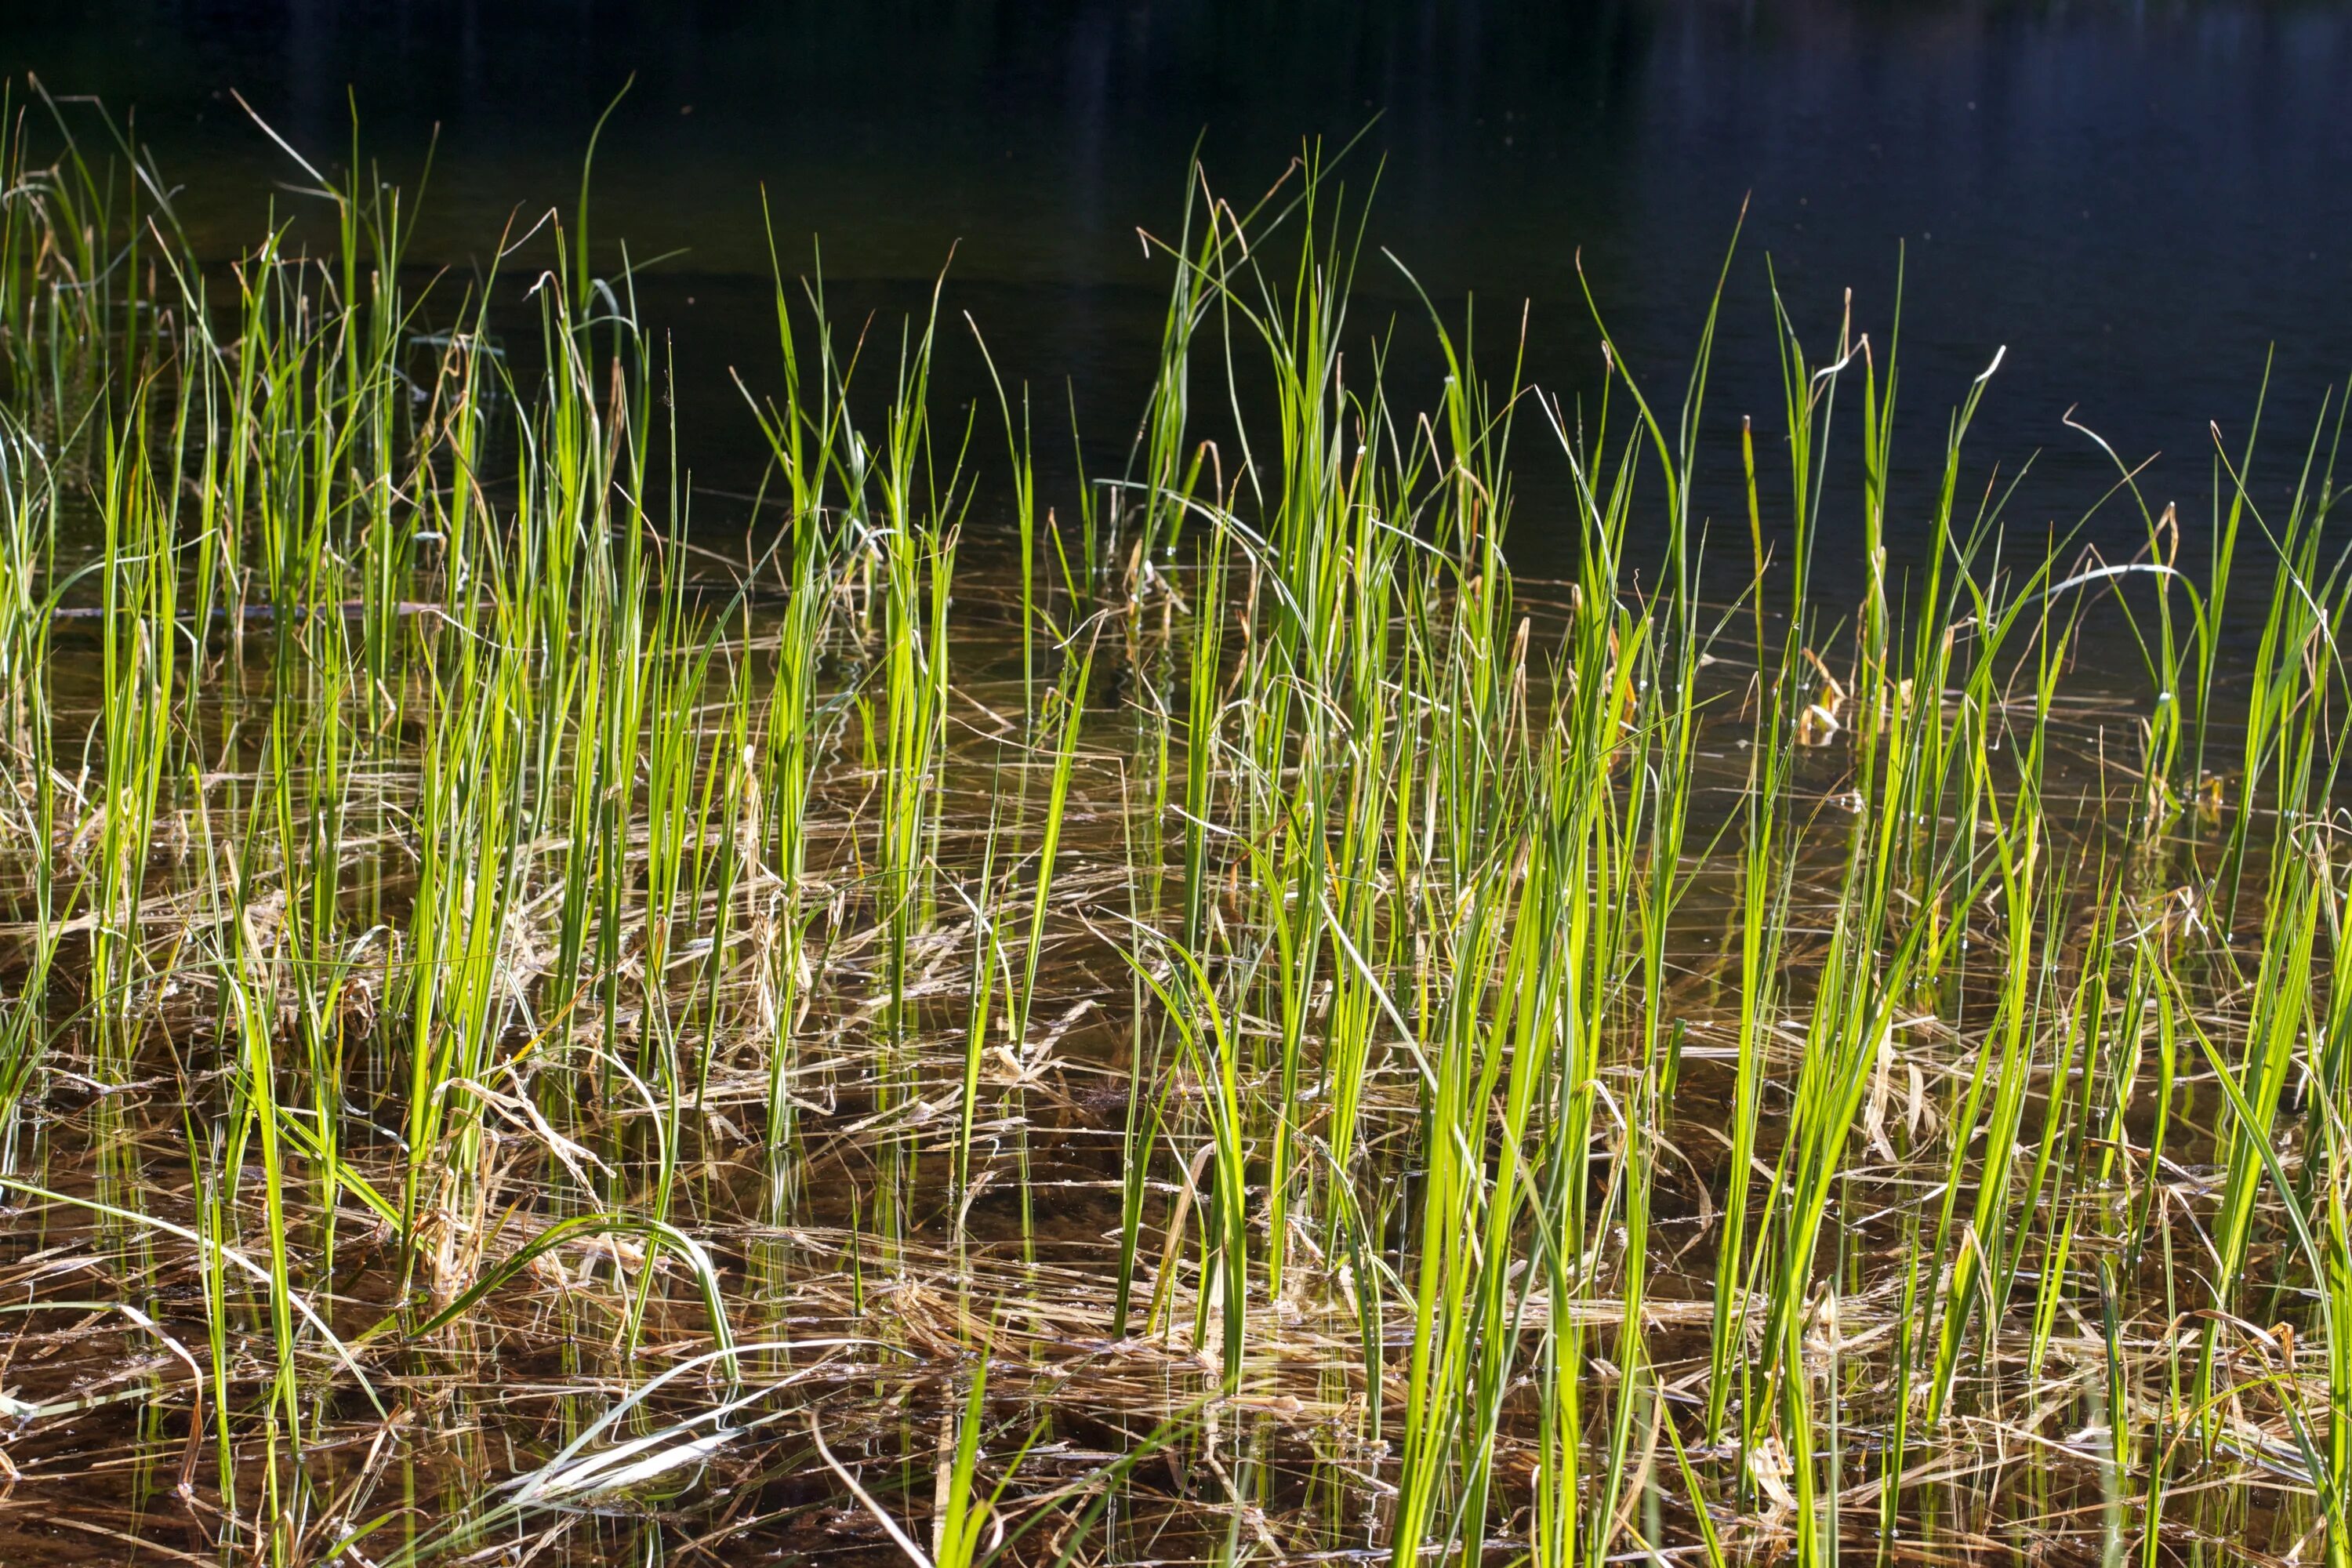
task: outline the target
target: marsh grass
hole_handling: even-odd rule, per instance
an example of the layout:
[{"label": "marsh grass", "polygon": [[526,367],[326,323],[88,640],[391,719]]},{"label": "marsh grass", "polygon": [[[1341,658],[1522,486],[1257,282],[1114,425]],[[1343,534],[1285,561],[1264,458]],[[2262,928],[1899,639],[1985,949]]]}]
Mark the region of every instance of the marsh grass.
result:
[{"label": "marsh grass", "polygon": [[[660,346],[577,213],[511,230],[482,279],[415,280],[390,187],[299,163],[319,229],[278,223],[230,268],[199,266],[130,145],[33,91],[0,145],[0,856],[11,903],[0,982],[8,1313],[0,1538],[12,1563],[86,1549],[221,1562],[673,1561],[835,1553],[935,1564],[1385,1557],[1392,1561],[2352,1560],[2352,1177],[2341,791],[2347,576],[2328,536],[2340,405],[2325,409],[2284,506],[2251,489],[2252,444],[2216,456],[2205,535],[2117,460],[2147,548],[2114,561],[2007,531],[2009,480],[1966,447],[1998,359],[1950,416],[1933,495],[1892,497],[1897,353],[1846,322],[1824,349],[1777,316],[1784,405],[1741,436],[1746,557],[1706,548],[1712,309],[1678,404],[1654,402],[1605,331],[1607,385],[1577,405],[1479,365],[1468,321],[1358,321],[1364,199],[1317,153],[1244,207],[1188,184],[1161,353],[1127,469],[1055,503],[1039,491],[1028,391],[950,416],[932,405],[946,314],[847,328],[778,269],[773,356],[740,377],[771,477],[740,540],[692,517]],[[1564,470],[1581,545],[1565,582],[1519,582],[1506,553],[1517,472]],[[1426,407],[1389,385],[1389,344],[1426,332],[1445,369]],[[1824,602],[1814,568],[1828,539],[1863,541],[1860,604]],[[2144,660],[2137,689],[2092,687],[2076,661],[2095,637]],[[1937,542],[1911,573],[1886,565],[1894,532]]]}]

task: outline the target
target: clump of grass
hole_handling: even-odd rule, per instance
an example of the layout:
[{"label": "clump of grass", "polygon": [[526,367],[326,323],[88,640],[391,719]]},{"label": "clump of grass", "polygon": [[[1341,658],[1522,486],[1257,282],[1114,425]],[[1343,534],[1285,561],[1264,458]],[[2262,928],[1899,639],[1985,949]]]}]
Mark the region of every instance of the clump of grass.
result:
[{"label": "clump of grass", "polygon": [[[897,331],[835,331],[820,280],[776,286],[776,357],[740,374],[772,470],[738,550],[694,504],[625,252],[591,253],[579,211],[509,235],[478,285],[415,288],[401,268],[407,209],[375,178],[302,165],[325,226],[276,223],[229,268],[201,266],[129,149],[93,160],[39,95],[0,147],[0,1124],[20,1338],[4,1452],[42,1525],[283,1563],[813,1552],[837,1540],[931,1564],[1382,1554],[1398,1563],[1975,1551],[2347,1559],[2352,1450],[2342,792],[2347,573],[2328,541],[2340,404],[2325,409],[2288,499],[2265,506],[2248,445],[2217,459],[2207,538],[2121,464],[2147,545],[2126,562],[2014,542],[2007,481],[1966,446],[1999,357],[1953,411],[1930,495],[1895,486],[1896,353],[1844,316],[1818,359],[1776,298],[1782,405],[1741,424],[1744,559],[1706,549],[1713,307],[1678,405],[1654,402],[1594,310],[1604,382],[1579,403],[1481,369],[1472,319],[1363,320],[1364,198],[1313,148],[1260,200],[1229,204],[1193,170],[1132,462],[1055,505],[1039,491],[1026,388],[960,425],[934,414],[942,298]],[[1507,563],[1517,474],[1559,468],[1579,549],[1566,581],[1520,580]],[[2143,654],[2145,689],[2093,688],[2075,657],[2097,638]],[[1387,344],[1414,330],[1444,365],[1425,405],[1396,384]],[[1819,560],[1860,539],[1859,603],[1826,600]],[[1907,574],[1884,546],[1912,529],[1936,543]]]}]

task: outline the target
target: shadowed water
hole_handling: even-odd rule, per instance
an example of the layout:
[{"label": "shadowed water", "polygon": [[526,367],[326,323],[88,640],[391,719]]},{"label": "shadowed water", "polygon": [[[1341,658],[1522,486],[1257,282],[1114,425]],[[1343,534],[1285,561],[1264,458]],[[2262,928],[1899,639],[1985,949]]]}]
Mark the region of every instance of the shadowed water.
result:
[{"label": "shadowed water", "polygon": [[[815,236],[843,310],[914,304],[953,250],[950,306],[971,310],[1006,377],[1035,385],[1042,426],[1076,420],[1097,458],[1123,456],[1158,342],[1162,290],[1135,231],[1175,223],[1186,156],[1197,141],[1220,190],[1238,195],[1271,181],[1303,138],[1362,139],[1347,177],[1380,188],[1359,273],[1360,353],[1391,315],[1419,313],[1388,246],[1454,321],[1475,292],[1489,372],[1504,363],[1528,300],[1530,379],[1566,395],[1599,386],[1598,343],[1577,284],[1579,257],[1621,345],[1660,386],[1680,374],[1743,204],[1748,222],[1730,282],[1708,427],[1727,443],[1743,414],[1777,428],[1780,399],[1765,295],[1768,256],[1811,347],[1832,343],[1850,287],[1855,328],[1887,345],[1901,255],[1906,406],[1941,410],[2007,345],[2000,382],[1978,426],[2012,466],[2040,452],[2015,521],[2070,527],[2113,480],[2114,465],[2063,418],[2071,410],[2134,464],[2158,452],[2153,500],[2199,500],[2211,486],[2210,421],[2242,443],[2274,345],[2271,494],[2287,484],[2322,392],[2352,355],[2352,14],[2335,5],[2116,4],[1339,3],[1270,8],[1232,0],[854,5],[414,0],[364,6],[325,0],[108,0],[79,10],[15,6],[0,23],[0,62],[139,113],[201,250],[227,257],[305,180],[227,97],[235,90],[324,167],[344,156],[356,105],[366,154],[413,188],[428,138],[440,138],[413,255],[422,262],[478,271],[493,236],[572,197],[591,128],[626,81],[596,158],[597,234],[658,262],[640,282],[648,318],[674,335],[692,463],[711,491],[749,489],[761,452],[726,374],[769,336],[762,191],[788,273],[812,268]],[[1898,512],[1889,548],[1914,559],[1941,442],[1925,420],[1894,452]],[[1528,568],[1562,565],[1573,531],[1556,472],[1530,472],[1516,548]],[[940,373],[950,398],[984,390],[977,356],[950,353]],[[2110,507],[2091,531],[2110,546],[2139,530]],[[1418,331],[1403,331],[1402,365],[1434,378]],[[1041,460],[1069,469],[1067,443],[1041,441]],[[1727,479],[1706,510],[1738,518]]]}]

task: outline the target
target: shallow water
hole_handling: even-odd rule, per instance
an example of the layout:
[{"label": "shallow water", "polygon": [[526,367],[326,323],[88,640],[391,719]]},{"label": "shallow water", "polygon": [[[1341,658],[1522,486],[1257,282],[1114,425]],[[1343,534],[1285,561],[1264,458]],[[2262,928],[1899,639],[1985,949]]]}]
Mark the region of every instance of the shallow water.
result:
[{"label": "shallow water", "polygon": [[[947,1175],[968,988],[969,929],[951,918],[919,937],[918,1001],[905,1043],[889,1044],[875,1005],[880,893],[863,871],[875,779],[845,742],[824,771],[807,852],[832,904],[809,938],[822,955],[793,1080],[804,1150],[790,1220],[779,1222],[757,1138],[767,1103],[755,1027],[731,973],[709,1075],[683,1124],[684,1223],[716,1258],[729,1317],[744,1352],[753,1398],[709,1428],[725,1438],[670,1471],[489,1531],[516,1543],[489,1561],[604,1564],[706,1561],[688,1542],[726,1542],[729,1561],[895,1561],[820,1464],[808,1426],[912,1520],[933,1441],[981,1345],[990,1355],[993,1455],[1039,1429],[1022,1487],[1075,1483],[1214,1389],[1216,1361],[1191,1307],[1207,1284],[1146,1227],[1171,1301],[1149,1329],[1114,1336],[1110,1309],[1122,1128],[1141,1018],[1105,921],[1135,893],[1133,847],[1147,827],[1125,783],[1150,766],[1133,718],[1099,692],[1063,847],[1031,1045],[988,1065],[977,1152],[988,1179],[960,1201]],[[206,1353],[201,1273],[173,1238],[43,1201],[14,1204],[0,1235],[0,1289],[24,1292],[6,1373],[11,1397],[47,1410],[14,1420],[8,1451],[26,1479],[0,1507],[0,1543],[14,1563],[111,1562],[132,1542],[168,1560],[225,1561],[213,1440],[183,1369]],[[434,1542],[682,1356],[707,1356],[708,1322],[677,1271],[661,1273],[634,1354],[615,1343],[629,1296],[613,1257],[584,1241],[500,1286],[458,1331],[366,1357],[376,1412],[315,1341],[303,1352],[304,1378],[334,1394],[303,1398],[305,1483],[318,1493],[292,1556],[307,1561],[364,1519],[390,1521],[376,1554]],[[1247,1500],[1188,1448],[1122,1482],[1102,1549],[1122,1561],[1223,1561],[1221,1532],[1245,1521],[1271,1552],[1378,1559],[1394,1446],[1365,1436],[1361,1334],[1408,1346],[1412,1324],[1398,1301],[1365,1326],[1329,1283],[1253,1305],[1251,1376],[1212,1424],[1250,1462]],[[195,996],[163,1004],[134,1058],[116,1060],[67,1026],[51,1047],[70,1073],[39,1110],[40,1179],[75,1199],[122,1204],[167,1225],[196,1223],[184,1128],[222,1125],[234,1046]],[[1675,1015],[1692,1023],[1653,1221],[1670,1238],[1650,1279],[1649,1352],[1684,1390],[1705,1368],[1711,1274],[1702,1239],[1727,1160],[1709,1134],[1728,1102],[1727,963],[1738,920],[1727,867],[1699,871],[1675,927]],[[1907,1487],[1898,1520],[1937,1562],[2088,1549],[2067,1512],[2098,1503],[2095,1456],[2062,1448],[2037,1464],[1970,1462],[1970,1449],[2002,1434],[1992,1415],[1943,1447],[1950,1471]],[[976,889],[992,792],[1007,788],[990,721],[1022,700],[985,590],[974,590],[942,809],[942,879]],[[578,1199],[520,1123],[509,1156],[493,1145],[501,1211],[450,1221],[462,1274]],[[346,1195],[333,1268],[309,1293],[344,1336],[381,1330],[402,1286],[397,1248]],[[1857,1170],[1839,1212],[1875,1211],[1851,1240],[1869,1288],[1853,1310],[1875,1322],[1900,1239],[1886,1217],[1919,1203],[1924,1182],[1889,1157]],[[344,1160],[386,1192],[396,1190],[404,1083],[372,1068],[355,1073],[343,1096]],[[566,1133],[600,1151],[635,1205],[657,1179],[646,1107],[573,1090]],[[1383,1153],[1365,1188],[1385,1269],[1409,1277],[1423,1241],[1409,1221],[1418,1172]],[[1744,724],[1728,716],[1701,740],[1700,837],[1721,826],[1746,780]],[[1835,876],[1848,762],[1834,746],[1805,760],[1801,795],[1819,810],[1807,863]],[[2059,723],[2053,796],[2106,789],[2091,748],[2120,712],[2094,703]],[[1367,1082],[1368,1140],[1408,1150],[1418,1112],[1412,1072],[1391,1053]],[[705,1416],[734,1393],[706,1371],[677,1381],[605,1441]],[[151,897],[165,910],[193,896],[184,852],[199,795],[173,795]],[[350,871],[353,922],[407,919],[402,857],[379,868],[362,855]],[[1944,1098],[1988,1039],[1936,1026],[1904,1053]],[[1884,1392],[1863,1379],[1845,1415],[1854,1476],[1885,1440]],[[247,1388],[267,1383],[265,1321],[248,1310],[227,1338],[227,1365]],[[1510,1498],[1529,1480],[1524,1414],[1507,1422],[1497,1482]],[[292,1192],[292,1250],[310,1259],[325,1242],[309,1181]],[[415,758],[394,744],[362,769],[373,789],[404,799]],[[1808,871],[1791,929],[1799,954],[1818,932],[1832,893]],[[2171,1142],[2181,1189],[2195,1191],[2210,1143],[2188,1125]],[[267,1484],[263,1453],[247,1430],[232,1465],[247,1498]],[[1151,1200],[1181,1216],[1181,1163],[1162,1157]],[[1524,1513],[1508,1514],[1489,1546],[1503,1560],[1523,1547]],[[247,1155],[244,1225],[257,1237],[262,1169]],[[1844,1526],[1865,1550],[1878,1512],[1849,1501]],[[2102,807],[2061,821],[2097,842]],[[1990,1011],[1981,975],[1954,1016]],[[1776,1104],[1758,1155],[1778,1156]],[[886,1187],[905,1217],[878,1230]],[[247,648],[258,670],[276,650],[257,635]],[[368,1015],[353,1041],[397,1030]],[[152,1327],[109,1303],[143,1302]],[[2153,1287],[2131,1309],[2160,1317]],[[2259,1517],[2224,1514],[2253,1540]],[[242,728],[267,727],[258,696]],[[1202,1090],[1177,1079],[1179,1108]]]},{"label": "shallow water", "polygon": [[[760,914],[708,890],[698,857],[675,962],[650,884],[651,808],[591,868],[614,900],[612,990],[595,1023],[542,1050],[540,1021],[571,1005],[548,963],[565,839],[516,848],[525,913],[501,931],[510,989],[471,1165],[425,1208],[415,1258],[344,1189],[331,1252],[316,1163],[293,1160],[283,1241],[383,1405],[299,1335],[300,1498],[269,1531],[230,1528],[218,1500],[251,1512],[280,1473],[264,1421],[271,1326],[258,1291],[207,1310],[195,1180],[234,1183],[228,1224],[257,1248],[269,1183],[248,1151],[232,1170],[219,1141],[238,1110],[227,942],[196,845],[246,832],[291,890],[310,868],[237,813],[260,784],[273,694],[298,689],[313,650],[257,624],[235,655],[204,626],[199,774],[168,783],[139,928],[155,969],[121,1002],[131,1039],[93,1033],[84,947],[69,945],[24,1167],[70,1201],[19,1193],[0,1226],[10,1397],[0,1562],[294,1559],[334,1551],[346,1529],[383,1521],[350,1561],[483,1540],[436,1537],[587,1434],[595,1458],[664,1421],[710,1418],[728,1391],[691,1271],[625,1237],[577,1239],[501,1276],[457,1328],[408,1340],[386,1310],[409,1286],[443,1300],[593,1204],[637,1215],[674,1197],[673,1219],[706,1248],[758,1398],[729,1411],[724,1440],[517,1520],[504,1561],[899,1561],[820,1442],[917,1526],[980,1348],[991,1358],[990,1467],[1017,1470],[1024,1516],[1172,1415],[1200,1420],[1121,1481],[1101,1552],[1125,1561],[1381,1557],[1400,1454],[1411,1297],[1401,1289],[1444,1222],[1415,1224],[1428,1091],[1386,1039],[1364,1074],[1350,1260],[1336,1213],[1301,1224],[1289,1289],[1248,1300],[1248,1382],[1202,1417],[1215,1384],[1216,1277],[1195,1203],[1208,1091],[1181,1068],[1119,937],[1173,919],[1173,821],[1138,794],[1160,752],[1144,715],[1181,711],[1185,642],[1225,606],[1128,605],[1090,693],[1056,882],[1026,900],[1050,735],[1025,729],[1012,592],[984,536],[959,577],[933,864],[904,1016],[887,1024],[872,708],[832,710],[808,829],[810,1011],[777,1030]],[[338,82],[354,78],[370,145],[411,174],[432,122],[445,135],[413,260],[463,275],[514,206],[568,200],[595,107],[634,68],[597,157],[600,254],[684,253],[648,265],[646,319],[675,334],[677,422],[706,540],[726,542],[759,479],[754,434],[726,373],[765,385],[775,354],[756,191],[768,187],[790,270],[824,235],[833,313],[919,308],[952,243],[950,310],[969,310],[1010,374],[1073,406],[1089,473],[1122,457],[1154,355],[1163,280],[1134,243],[1177,210],[1192,141],[1246,190],[1300,133],[1350,134],[1379,111],[1350,170],[1384,161],[1355,318],[1365,346],[1389,315],[1418,309],[1376,247],[1391,244],[1457,319],[1480,300],[1486,367],[1532,298],[1528,366],[1549,388],[1591,387],[1596,337],[1578,314],[1580,252],[1620,336],[1670,405],[1740,196],[1753,192],[1706,426],[1721,459],[1748,412],[1769,440],[1774,384],[1762,257],[1825,347],[1841,289],[1874,335],[1887,311],[1895,242],[1907,240],[1906,445],[1897,445],[1897,519],[1939,456],[1940,411],[2003,342],[2011,347],[1975,445],[1985,472],[2057,445],[2008,521],[2034,536],[2107,482],[2105,458],[2058,423],[2077,399],[2193,502],[2206,487],[2203,422],[2250,410],[2264,338],[2288,438],[2273,442],[2257,493],[2273,495],[2352,321],[2352,24],[2323,9],[1622,6],[1563,18],[1395,5],[1316,10],[1276,28],[1253,7],[104,7],[80,21],[0,22],[0,48],[58,89],[137,104],[197,247],[220,261],[250,240],[288,162],[220,95],[230,86],[305,149],[342,136]],[[2221,1117],[2194,1063],[2136,1089],[2148,1025],[2105,1068],[2074,1068],[2077,905],[2105,898],[2111,850],[2155,942],[2179,918],[2184,995],[2231,1052],[2251,1048],[2226,945],[2177,898],[2214,879],[2219,806],[2140,836],[2133,687],[2099,667],[2126,648],[2110,608],[2050,731],[2049,832],[2060,889],[2013,1146],[2050,1145],[2079,1089],[2063,1205],[2003,1206],[2006,1315],[1957,1373],[1955,1408],[1883,1512],[1871,1490],[1904,1414],[1900,1269],[1971,1141],[1937,1142],[1995,1046],[2002,932],[1990,893],[1932,916],[1975,939],[1906,1031],[1881,1043],[1869,1146],[1840,1177],[1831,1305],[1802,1352],[1842,1412],[1840,1536],[1901,1559],[2099,1557],[2103,1346],[2088,1258],[2116,1262],[2119,1354],[2138,1398],[2137,1432],[2181,1432],[2177,1397]],[[1736,865],[1697,865],[1665,942],[1679,1085],[1657,1100],[1644,1353],[1688,1408],[1704,1397],[1711,1217],[1731,1167]],[[331,921],[380,963],[335,1038],[331,1081],[348,1171],[394,1192],[412,1040],[380,1011],[428,960],[392,956],[416,886],[403,821],[425,794],[427,721],[388,726],[349,701],[295,747],[349,727],[358,836]],[[2312,1523],[2306,1500],[2272,1513],[2290,1400],[2315,1402],[2307,1358],[2273,1383],[2254,1325],[2225,1441],[2173,1476],[2151,1556],[2282,1552]],[[1808,747],[1796,763],[1785,1005],[1765,1054],[1758,1158],[1775,1161],[1788,1124],[1837,884],[1850,852],[1852,753]],[[1284,1083],[1263,945],[1283,907],[1239,846],[1275,819],[1221,823],[1212,901],[1246,1094],[1306,1140],[1329,1089]],[[951,1177],[978,961],[969,896],[1043,952],[1027,1030],[981,1051],[971,1186]],[[1539,580],[1572,560],[1539,430],[1521,458],[1515,554],[1538,647],[1565,621],[1569,593]],[[1699,748],[1692,844],[1735,822],[1749,778],[1743,676],[1724,675]],[[1116,1334],[1120,1155],[1132,1096],[1166,1095],[1171,1131],[1146,1158],[1139,1276],[1154,1300]],[[1505,1391],[1496,1459],[1495,1562],[1524,1550],[1538,1461],[1532,1361]],[[1388,956],[1400,996],[1457,983],[1453,907],[1419,906],[1399,868],[1386,919],[1424,956]],[[78,744],[102,695],[93,618],[62,620],[47,652],[66,743]],[[1597,1411],[1622,1385],[1598,1274],[1573,1300],[1525,1287],[1519,1310],[1591,1315],[1573,1374]],[[1761,1507],[1732,1448],[1696,1455],[1747,1551],[1790,1549],[1790,1516]],[[1694,1551],[1683,1489],[1655,1473],[1623,1494],[1651,1545]],[[773,1051],[793,1051],[789,1203],[763,1148]],[[549,824],[583,776],[565,710],[533,805]],[[1608,1092],[1649,1080],[1629,1013],[1609,1015]],[[1419,406],[1437,363],[1414,322],[1392,364],[1402,402]],[[636,1101],[603,1061],[694,1086],[690,1107]],[[2115,1095],[2120,1175],[2096,1171],[2093,1087]],[[870,599],[827,679],[872,678]],[[1851,524],[1832,507],[1823,588],[1853,584]],[[687,742],[709,789],[738,779],[716,730]],[[959,338],[940,403],[974,398],[980,358]],[[417,631],[402,679],[425,679],[456,639]],[[2284,1227],[2265,1212],[2262,1261],[2288,1300]],[[234,1442],[194,1395],[226,1367]],[[630,1416],[654,1369],[705,1359]],[[1051,458],[1045,497],[1069,504],[1075,461]],[[283,957],[285,902],[252,946]],[[89,1201],[123,1203],[141,1223],[92,1219]]]}]

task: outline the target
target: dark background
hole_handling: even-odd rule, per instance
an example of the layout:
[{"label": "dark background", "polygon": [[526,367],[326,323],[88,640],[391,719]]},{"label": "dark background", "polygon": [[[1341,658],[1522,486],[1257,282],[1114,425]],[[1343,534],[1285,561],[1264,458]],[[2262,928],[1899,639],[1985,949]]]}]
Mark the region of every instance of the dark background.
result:
[{"label": "dark background", "polygon": [[[1905,245],[1902,499],[1916,505],[1940,456],[1946,411],[2001,344],[2010,351],[1972,446],[1986,473],[2042,453],[2010,521],[2033,531],[2074,521],[2113,470],[2060,416],[2071,406],[2135,460],[2161,448],[2150,493],[2201,518],[2211,484],[2210,420],[2242,440],[2273,344],[2265,504],[2281,500],[2328,388],[2352,363],[2352,13],[2323,5],[1721,4],[1513,5],[1402,0],[726,3],[151,0],[79,7],[10,5],[0,21],[0,66],[136,114],[202,247],[227,257],[254,236],[297,173],[226,96],[231,88],[320,161],[346,162],[354,101],[367,153],[412,184],[436,124],[440,139],[415,256],[461,269],[480,264],[510,216],[572,202],[590,127],[633,71],[596,159],[594,231],[651,258],[647,308],[676,336],[692,454],[714,491],[751,482],[758,451],[725,370],[766,378],[774,361],[760,194],[765,188],[789,271],[807,268],[815,234],[837,301],[849,310],[917,303],[954,245],[950,306],[971,310],[1008,374],[1037,384],[1043,408],[1075,406],[1093,454],[1121,452],[1146,391],[1164,287],[1134,233],[1173,224],[1195,139],[1225,191],[1260,189],[1307,137],[1371,132],[1346,166],[1352,189],[1379,181],[1372,242],[1394,247],[1450,313],[1475,291],[1487,365],[1504,363],[1523,300],[1532,301],[1530,368],[1549,387],[1589,391],[1599,355],[1572,268],[1579,254],[1636,369],[1672,403],[1744,197],[1749,212],[1729,294],[1708,431],[1727,465],[1740,413],[1778,427],[1766,258],[1816,354],[1830,347],[1846,287],[1859,324],[1883,340]],[[1532,425],[1522,433],[1531,477],[1516,541],[1523,560],[1559,559],[1564,517]],[[1377,252],[1364,266],[1357,338],[1413,304]],[[2137,520],[2101,514],[2100,537],[2127,542]],[[949,396],[975,389],[973,363],[949,366]]]}]

